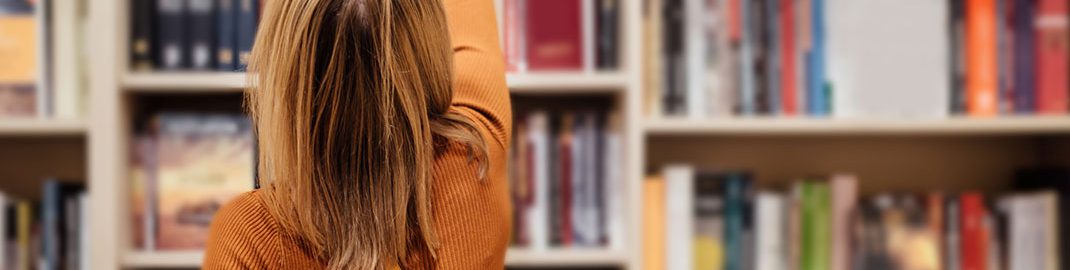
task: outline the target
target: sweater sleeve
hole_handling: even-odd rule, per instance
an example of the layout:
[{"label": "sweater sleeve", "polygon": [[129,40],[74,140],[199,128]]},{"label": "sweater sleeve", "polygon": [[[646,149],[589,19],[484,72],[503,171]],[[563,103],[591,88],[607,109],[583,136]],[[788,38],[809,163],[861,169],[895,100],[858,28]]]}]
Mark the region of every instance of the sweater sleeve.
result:
[{"label": "sweater sleeve", "polygon": [[217,212],[212,222],[202,267],[209,270],[214,269],[277,269],[279,260],[278,253],[278,233],[272,219],[255,195],[255,191],[241,195],[233,200]]},{"label": "sweater sleeve", "polygon": [[511,111],[509,95],[504,76],[504,62],[499,44],[495,8],[492,0],[444,0],[454,56],[454,94],[451,109],[464,115],[477,122],[489,132],[499,147],[507,147],[511,128]]}]

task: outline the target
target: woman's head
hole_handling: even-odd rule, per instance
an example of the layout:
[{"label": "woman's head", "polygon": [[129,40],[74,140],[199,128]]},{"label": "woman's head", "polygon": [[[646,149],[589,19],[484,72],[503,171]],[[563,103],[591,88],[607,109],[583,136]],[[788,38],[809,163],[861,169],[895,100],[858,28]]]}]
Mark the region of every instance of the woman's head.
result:
[{"label": "woman's head", "polygon": [[430,220],[430,174],[435,155],[453,143],[467,146],[477,160],[485,158],[485,145],[470,120],[449,111],[452,94],[452,53],[444,10],[439,0],[268,0],[250,61],[249,70],[251,85],[247,98],[260,142],[259,169],[266,206],[287,230],[305,239],[332,268],[381,268],[399,264],[409,248],[433,248],[435,239]]}]

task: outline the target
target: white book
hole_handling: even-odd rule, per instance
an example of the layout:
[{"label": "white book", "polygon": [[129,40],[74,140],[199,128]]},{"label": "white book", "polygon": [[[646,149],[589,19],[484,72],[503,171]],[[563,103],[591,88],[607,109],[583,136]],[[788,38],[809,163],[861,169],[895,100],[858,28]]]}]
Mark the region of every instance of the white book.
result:
[{"label": "white book", "polygon": [[706,0],[684,0],[684,42],[686,73],[685,95],[687,116],[693,118],[702,118],[708,116],[709,102],[707,87],[706,58],[707,41],[705,32],[706,26]]},{"label": "white book", "polygon": [[948,116],[950,103],[948,67],[949,39],[944,26],[948,23],[948,2],[927,0],[875,0],[863,1],[841,0],[827,0],[826,8],[827,12],[828,75],[832,85],[835,118],[944,118]]},{"label": "white book", "polygon": [[756,270],[786,270],[788,265],[788,252],[786,243],[788,226],[786,208],[786,200],[784,196],[780,194],[768,192],[759,192],[755,199],[755,227],[756,225],[754,260]]},{"label": "white book", "polygon": [[53,62],[51,60],[53,56],[51,50],[53,42],[51,34],[52,12],[51,8],[52,0],[37,0],[34,8],[37,31],[36,34],[38,49],[37,54],[36,90],[36,105],[37,117],[47,117],[51,116],[52,111],[50,107],[52,98],[52,76],[51,71]]},{"label": "white book", "polygon": [[63,119],[76,119],[84,115],[85,84],[83,55],[80,47],[84,45],[80,25],[85,23],[85,19],[80,12],[83,4],[82,0],[51,0],[52,22],[52,41],[51,48],[53,57],[51,63],[53,79],[53,84],[52,117]]},{"label": "white book", "polygon": [[623,176],[623,171],[627,168],[623,158],[623,143],[620,132],[620,118],[616,112],[611,112],[607,117],[607,127],[605,139],[604,157],[605,161],[603,165],[604,175],[603,183],[606,215],[606,228],[608,237],[609,247],[615,250],[621,250],[625,247],[623,239],[625,234],[623,201],[624,191],[621,184],[625,180]]},{"label": "white book", "polygon": [[665,167],[663,173],[666,180],[666,253],[666,269],[693,269],[693,194],[694,172],[693,168],[687,165],[670,165]]},{"label": "white book", "polygon": [[1052,270],[1059,269],[1058,230],[1058,224],[1057,195],[1052,192],[1040,192],[1042,193],[1010,195],[999,200],[999,207],[1006,215],[1007,242],[1004,243],[1007,253],[1007,270]]},{"label": "white book", "polygon": [[78,202],[80,218],[79,231],[79,260],[79,270],[85,270],[90,269],[90,256],[92,244],[90,242],[90,231],[89,227],[91,216],[89,204],[89,197],[88,192],[84,192],[78,195]]},{"label": "white book", "polygon": [[549,201],[548,184],[550,180],[549,152],[549,130],[548,115],[544,112],[536,112],[528,116],[529,132],[528,138],[530,139],[532,144],[533,168],[530,168],[534,177],[534,203],[527,215],[526,220],[529,224],[532,249],[538,251],[546,251],[549,247],[549,215],[548,211]]},{"label": "white book", "polygon": [[7,244],[9,239],[6,238],[8,229],[7,226],[8,222],[7,217],[6,210],[9,203],[8,197],[2,192],[0,192],[0,268],[6,269],[9,267],[9,263],[7,260],[7,254],[8,250]]},{"label": "white book", "polygon": [[587,72],[593,72],[596,68],[596,47],[595,16],[597,9],[596,10],[595,0],[581,0],[582,4],[581,9],[581,16],[583,61],[583,70]]}]

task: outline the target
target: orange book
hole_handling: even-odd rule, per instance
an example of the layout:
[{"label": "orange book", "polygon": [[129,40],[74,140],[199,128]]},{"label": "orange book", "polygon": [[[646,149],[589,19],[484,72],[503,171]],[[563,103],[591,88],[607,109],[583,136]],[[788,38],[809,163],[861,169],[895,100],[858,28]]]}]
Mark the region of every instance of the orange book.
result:
[{"label": "orange book", "polygon": [[998,112],[998,78],[997,55],[997,39],[996,35],[997,25],[996,0],[966,0],[966,24],[966,83],[967,105],[968,114],[972,116],[995,116]]},{"label": "orange book", "polygon": [[664,269],[666,265],[665,248],[665,225],[666,221],[665,208],[665,182],[663,178],[659,176],[649,176],[643,183],[643,245],[644,267],[641,269],[652,270],[660,270]]}]

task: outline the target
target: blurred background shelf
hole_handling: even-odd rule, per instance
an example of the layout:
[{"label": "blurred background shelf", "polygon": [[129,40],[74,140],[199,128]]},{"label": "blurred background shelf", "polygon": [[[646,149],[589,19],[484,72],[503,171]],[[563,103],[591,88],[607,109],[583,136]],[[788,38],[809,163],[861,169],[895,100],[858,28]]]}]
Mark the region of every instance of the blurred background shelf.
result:
[{"label": "blurred background shelf", "polygon": [[607,72],[585,73],[581,72],[553,73],[527,73],[507,74],[506,79],[507,83],[512,93],[537,93],[570,94],[613,93],[622,91],[627,88],[629,82],[627,78],[623,73],[617,72]]},{"label": "blurred background shelf", "polygon": [[798,118],[794,119],[776,118],[754,118],[697,120],[687,119],[648,119],[643,126],[646,134],[651,135],[1033,135],[1070,133],[1070,117],[1062,116],[1038,117],[1004,117],[984,119],[976,118],[958,118],[923,120],[858,120]]},{"label": "blurred background shelf", "polygon": [[142,92],[198,92],[219,91],[234,92],[241,91],[246,85],[245,73],[228,72],[154,72],[152,73],[130,73],[125,75],[121,81],[122,85],[127,91]]},{"label": "blurred background shelf", "polygon": [[[560,267],[565,266],[572,267],[595,266],[621,266],[626,264],[627,260],[623,252],[593,249],[589,250],[579,249],[540,251],[534,251],[523,249],[511,249],[507,252],[506,265],[512,267]],[[126,268],[144,268],[162,269],[185,268],[198,268],[204,257],[203,251],[159,252],[152,252],[138,251],[127,253],[122,260],[122,266]]]},{"label": "blurred background shelf", "polygon": [[0,136],[80,136],[85,135],[87,127],[84,121],[80,120],[33,119],[0,119]]}]

